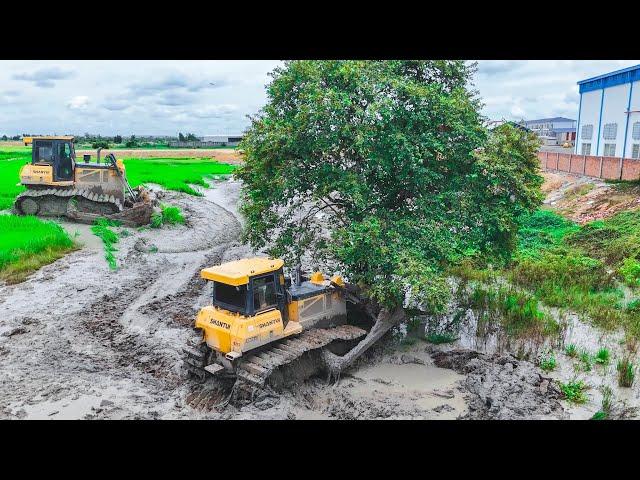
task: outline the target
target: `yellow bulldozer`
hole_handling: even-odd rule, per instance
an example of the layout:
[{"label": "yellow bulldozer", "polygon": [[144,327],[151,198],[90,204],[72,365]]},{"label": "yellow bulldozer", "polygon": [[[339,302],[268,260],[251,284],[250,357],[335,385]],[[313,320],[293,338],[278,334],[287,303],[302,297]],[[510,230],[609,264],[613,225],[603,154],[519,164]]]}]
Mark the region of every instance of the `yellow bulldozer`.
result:
[{"label": "yellow bulldozer", "polygon": [[184,348],[184,363],[192,375],[203,382],[210,375],[234,377],[251,386],[262,387],[282,374],[282,368],[325,348],[335,353],[342,353],[367,332],[360,327],[347,324],[347,301],[354,303],[359,302],[338,275],[326,280],[321,272],[315,272],[306,280],[297,268],[293,280],[285,278],[283,271],[284,263],[281,259],[259,258],[247,258],[203,269],[200,276],[212,284],[212,304],[200,309],[194,325],[202,333],[199,341]]},{"label": "yellow bulldozer", "polygon": [[101,149],[97,150],[96,162],[91,162],[91,155],[84,155],[81,163],[77,161],[74,146],[74,136],[40,136],[38,137],[24,137],[24,144],[32,146],[32,159],[20,170],[20,183],[27,189],[16,197],[14,208],[18,214],[43,216],[64,217],[83,223],[92,223],[97,219],[103,217],[119,221],[126,226],[139,226],[149,223],[155,201],[154,196],[141,186],[133,190],[127,181],[124,164],[112,154],[107,155],[102,163],[100,157]]}]

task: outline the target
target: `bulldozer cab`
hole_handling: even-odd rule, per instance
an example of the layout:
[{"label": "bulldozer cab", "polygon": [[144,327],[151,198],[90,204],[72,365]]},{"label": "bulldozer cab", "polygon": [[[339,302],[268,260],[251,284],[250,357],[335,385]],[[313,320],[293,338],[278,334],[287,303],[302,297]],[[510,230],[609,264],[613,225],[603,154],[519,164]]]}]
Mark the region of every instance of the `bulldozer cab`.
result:
[{"label": "bulldozer cab", "polygon": [[53,180],[56,182],[73,180],[75,164],[75,151],[73,143],[73,137],[38,137],[25,140],[25,144],[32,143],[32,165],[45,165],[52,166],[53,172]]},{"label": "bulldozer cab", "polygon": [[254,316],[273,309],[279,309],[286,318],[286,300],[285,285],[282,260],[274,260],[259,258],[241,260],[215,267],[207,268],[202,271],[203,278],[211,281],[213,288],[213,304],[220,308],[249,317]]}]

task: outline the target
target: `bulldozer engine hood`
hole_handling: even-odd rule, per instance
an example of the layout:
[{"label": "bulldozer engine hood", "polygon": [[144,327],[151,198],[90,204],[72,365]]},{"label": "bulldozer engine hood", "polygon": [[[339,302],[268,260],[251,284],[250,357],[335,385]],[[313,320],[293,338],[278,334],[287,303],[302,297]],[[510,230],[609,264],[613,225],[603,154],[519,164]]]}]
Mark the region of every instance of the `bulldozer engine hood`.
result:
[{"label": "bulldozer engine hood", "polygon": [[284,336],[284,330],[282,316],[279,310],[275,309],[262,312],[254,316],[246,316],[230,312],[215,306],[208,306],[201,309],[196,319],[195,326],[203,331],[203,338],[209,347],[218,352],[226,354],[232,351],[242,353],[280,338]]}]

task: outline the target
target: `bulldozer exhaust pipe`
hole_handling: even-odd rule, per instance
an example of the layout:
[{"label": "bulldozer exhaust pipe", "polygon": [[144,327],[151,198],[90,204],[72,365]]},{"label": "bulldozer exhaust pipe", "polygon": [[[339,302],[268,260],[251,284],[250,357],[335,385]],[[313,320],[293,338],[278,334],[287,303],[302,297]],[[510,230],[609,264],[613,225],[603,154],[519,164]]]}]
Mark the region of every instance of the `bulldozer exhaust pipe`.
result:
[{"label": "bulldozer exhaust pipe", "polygon": [[100,164],[101,156],[101,151],[103,148],[104,147],[99,147],[97,150],[97,163]]}]

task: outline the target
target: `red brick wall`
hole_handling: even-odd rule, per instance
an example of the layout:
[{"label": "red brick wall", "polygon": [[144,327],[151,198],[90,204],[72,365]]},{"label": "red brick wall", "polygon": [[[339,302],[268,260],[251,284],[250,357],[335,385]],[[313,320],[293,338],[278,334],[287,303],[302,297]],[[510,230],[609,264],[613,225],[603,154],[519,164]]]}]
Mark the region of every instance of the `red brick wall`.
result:
[{"label": "red brick wall", "polygon": [[573,155],[573,157],[571,163],[571,172],[574,173],[581,174],[584,172],[585,162],[585,157],[581,155]]},{"label": "red brick wall", "polygon": [[570,171],[571,157],[573,156],[570,154],[558,154],[558,164],[557,169],[561,171],[568,172]]},{"label": "red brick wall", "polygon": [[600,161],[601,157],[593,156],[586,156],[586,164],[584,174],[588,176],[600,177]]},{"label": "red brick wall", "polygon": [[602,178],[607,179],[620,179],[620,158],[610,157],[603,157]]},{"label": "red brick wall", "polygon": [[[548,152],[538,152],[538,157],[542,170],[550,170],[560,171],[607,179],[620,179],[620,158],[614,157],[586,156],[564,153]],[[622,180],[640,180],[640,160],[625,158],[622,165]]]},{"label": "red brick wall", "polygon": [[623,180],[640,180],[640,161],[635,159],[631,159],[625,158],[623,165]]}]

